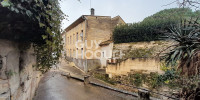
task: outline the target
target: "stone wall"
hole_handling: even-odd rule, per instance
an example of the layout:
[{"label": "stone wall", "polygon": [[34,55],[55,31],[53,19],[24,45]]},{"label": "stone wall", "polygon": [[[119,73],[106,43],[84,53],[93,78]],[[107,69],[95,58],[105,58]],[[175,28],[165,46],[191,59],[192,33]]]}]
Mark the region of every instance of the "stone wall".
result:
[{"label": "stone wall", "polygon": [[[71,63],[70,65],[75,66],[82,70],[82,71],[86,71],[95,69],[101,67],[101,63],[99,59],[86,59],[88,60],[84,59],[77,59],[68,57],[65,59]],[[87,63],[87,68],[86,66]]]},{"label": "stone wall", "polygon": [[34,51],[32,47],[27,45],[28,44],[20,44],[18,43],[5,40],[0,40],[0,57],[2,61],[2,66],[0,69],[0,100],[32,100],[32,98],[38,85],[41,75],[41,73],[40,72],[35,70],[32,66],[36,64],[36,58],[34,54]]},{"label": "stone wall", "polygon": [[[171,41],[152,41],[150,42],[136,42],[128,43],[114,44],[113,51],[113,59],[117,59],[116,63],[114,64],[108,64],[106,70],[107,73],[111,75],[126,75],[131,72],[134,71],[132,72],[142,71],[147,73],[154,72],[163,73],[163,72],[160,68],[161,65],[160,60],[158,56],[159,53],[164,50],[171,45],[172,45],[175,43]],[[161,53],[161,54],[169,51],[166,51]]]},{"label": "stone wall", "polygon": [[162,73],[164,72],[160,69],[160,65],[159,61],[153,58],[142,58],[130,59],[132,58],[128,59],[119,63],[115,64],[109,64],[106,69],[106,73],[110,74],[111,75],[128,75],[128,73],[133,72],[141,72],[150,74],[148,73],[152,72],[157,72],[161,74]]},{"label": "stone wall", "polygon": [[[153,50],[151,58],[152,57],[158,56],[157,55],[157,54],[164,50],[171,45],[172,45],[176,44],[172,41],[152,41],[148,42],[139,42],[125,43],[115,44],[113,48],[113,50],[116,52],[113,52],[113,57],[120,57],[115,54],[120,52],[120,51],[125,54],[126,53],[133,51],[131,50],[140,49],[149,49]],[[166,51],[162,53],[168,52],[169,51]]]},{"label": "stone wall", "polygon": [[88,47],[86,48],[87,52],[85,55],[87,56],[87,59],[96,59],[101,56],[101,48],[99,46],[100,43],[108,40],[111,39],[112,32],[111,27],[112,26],[111,23],[111,17],[107,16],[87,16],[87,18],[88,26],[86,30],[87,30],[86,35],[87,33],[87,38],[86,36],[87,41],[87,45]]}]

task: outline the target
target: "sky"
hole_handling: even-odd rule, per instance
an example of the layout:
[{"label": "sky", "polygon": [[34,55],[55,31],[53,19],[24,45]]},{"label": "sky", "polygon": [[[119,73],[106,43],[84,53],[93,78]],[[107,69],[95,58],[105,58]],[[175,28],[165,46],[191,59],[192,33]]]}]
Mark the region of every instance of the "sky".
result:
[{"label": "sky", "polygon": [[[145,18],[152,15],[161,10],[166,9],[178,7],[178,4],[176,3],[170,4],[175,0],[80,0],[80,3],[79,0],[62,0],[60,3],[61,9],[67,16],[68,14],[67,20],[64,20],[62,25],[62,29],[64,29],[66,28],[72,23],[76,20],[82,15],[90,15],[90,8],[94,8],[95,10],[95,15],[105,16],[109,16],[114,17],[120,15],[122,18],[126,23],[130,23],[139,22],[143,20]],[[169,4],[171,5],[166,5]]]}]

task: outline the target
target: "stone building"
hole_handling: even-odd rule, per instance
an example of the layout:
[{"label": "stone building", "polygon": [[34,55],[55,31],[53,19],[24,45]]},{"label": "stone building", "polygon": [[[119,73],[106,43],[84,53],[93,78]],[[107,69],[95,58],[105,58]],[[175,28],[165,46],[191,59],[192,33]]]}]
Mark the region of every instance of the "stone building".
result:
[{"label": "stone building", "polygon": [[112,33],[115,26],[122,24],[126,24],[120,16],[117,16],[113,18],[110,17],[112,16],[99,16],[95,15],[94,9],[92,7],[91,11],[91,15],[83,15],[80,17],[65,29],[65,31],[62,35],[66,38],[64,38],[65,42],[65,49],[68,62],[69,61],[74,62],[75,65],[81,69],[85,71],[86,71],[89,69],[93,69],[97,67],[101,67],[101,61],[100,61],[104,55],[102,50],[99,44],[103,42],[108,41],[112,39]]}]

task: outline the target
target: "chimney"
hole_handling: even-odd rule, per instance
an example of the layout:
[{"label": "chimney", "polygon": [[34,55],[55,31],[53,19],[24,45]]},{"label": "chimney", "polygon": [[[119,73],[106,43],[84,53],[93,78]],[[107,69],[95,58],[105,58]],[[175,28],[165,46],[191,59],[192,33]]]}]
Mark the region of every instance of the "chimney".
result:
[{"label": "chimney", "polygon": [[94,16],[95,14],[95,9],[93,8],[91,8],[91,15]]}]

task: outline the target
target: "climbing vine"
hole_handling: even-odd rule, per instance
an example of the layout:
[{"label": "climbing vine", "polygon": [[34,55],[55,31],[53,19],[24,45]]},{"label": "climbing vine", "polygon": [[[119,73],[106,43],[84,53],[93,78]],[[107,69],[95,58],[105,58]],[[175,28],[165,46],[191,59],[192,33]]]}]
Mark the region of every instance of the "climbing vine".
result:
[{"label": "climbing vine", "polygon": [[29,18],[33,23],[38,23],[35,25],[38,25],[40,29],[37,30],[42,30],[41,34],[42,33],[45,33],[41,35],[43,42],[35,41],[33,42],[35,50],[35,53],[37,57],[37,68],[43,72],[45,72],[53,65],[57,64],[60,56],[61,56],[61,51],[63,48],[61,41],[62,41],[61,34],[61,23],[65,16],[61,10],[59,4],[59,0],[0,0],[0,7],[4,7],[8,8],[11,11],[17,13],[15,14],[20,14]]}]

